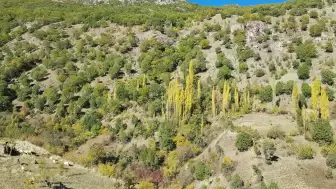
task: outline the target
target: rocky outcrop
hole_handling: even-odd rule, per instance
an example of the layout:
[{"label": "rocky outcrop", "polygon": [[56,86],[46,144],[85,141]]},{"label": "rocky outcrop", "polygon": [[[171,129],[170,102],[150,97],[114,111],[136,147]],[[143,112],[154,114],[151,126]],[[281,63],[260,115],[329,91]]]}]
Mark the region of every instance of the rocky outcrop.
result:
[{"label": "rocky outcrop", "polygon": [[[30,142],[24,141],[15,141],[14,143],[10,143],[6,144],[7,143],[0,144],[0,154],[8,154],[10,153],[5,153],[5,148],[8,146],[14,151],[18,153],[17,155],[27,154],[32,155],[36,155],[41,156],[50,154],[49,153],[48,151],[42,148],[32,144]],[[10,155],[12,155],[11,153]]]},{"label": "rocky outcrop", "polygon": [[265,29],[269,29],[270,27],[271,26],[266,23],[261,21],[254,21],[247,23],[246,27],[247,43],[252,43],[252,44],[256,42],[257,38],[258,37],[262,36],[264,33]]}]

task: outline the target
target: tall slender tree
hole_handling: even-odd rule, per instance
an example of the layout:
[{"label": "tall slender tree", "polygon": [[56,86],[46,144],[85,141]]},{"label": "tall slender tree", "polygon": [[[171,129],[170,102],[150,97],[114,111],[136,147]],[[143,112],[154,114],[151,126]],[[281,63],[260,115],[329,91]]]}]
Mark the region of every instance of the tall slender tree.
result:
[{"label": "tall slender tree", "polygon": [[234,94],[235,107],[235,111],[239,111],[239,96],[238,89],[239,88],[235,87]]},{"label": "tall slender tree", "polygon": [[328,96],[327,96],[325,87],[321,87],[321,91],[320,104],[320,108],[321,118],[326,120],[329,119],[329,103]]},{"label": "tall slender tree", "polygon": [[292,94],[292,103],[293,113],[295,113],[298,106],[299,94],[299,90],[297,84],[295,84],[293,85]]},{"label": "tall slender tree", "polygon": [[197,86],[197,98],[200,99],[201,97],[201,81],[202,80],[198,79]]},{"label": "tall slender tree", "polygon": [[319,111],[319,98],[321,86],[321,83],[319,79],[315,77],[312,85],[311,98],[311,107],[314,111],[315,113],[315,117],[316,119]]},{"label": "tall slender tree", "polygon": [[228,81],[225,81],[224,84],[222,96],[222,110],[225,116],[225,113],[229,106],[230,92],[230,85]]},{"label": "tall slender tree", "polygon": [[214,118],[216,115],[216,92],[215,87],[213,87],[212,92],[212,112]]},{"label": "tall slender tree", "polygon": [[189,66],[189,72],[187,77],[186,80],[185,96],[185,103],[184,116],[188,116],[190,115],[193,101],[194,87],[194,78],[193,65],[193,61],[190,61]]}]

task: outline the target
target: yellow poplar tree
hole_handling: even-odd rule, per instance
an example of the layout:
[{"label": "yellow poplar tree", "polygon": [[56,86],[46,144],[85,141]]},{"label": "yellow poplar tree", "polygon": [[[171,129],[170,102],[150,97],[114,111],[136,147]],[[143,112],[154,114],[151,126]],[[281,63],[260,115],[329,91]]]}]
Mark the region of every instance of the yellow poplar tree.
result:
[{"label": "yellow poplar tree", "polygon": [[215,87],[213,87],[212,92],[212,112],[214,118],[216,115],[216,100]]},{"label": "yellow poplar tree", "polygon": [[319,105],[319,98],[321,86],[320,80],[315,77],[312,85],[311,100],[312,109],[315,111],[315,117],[317,117],[317,114],[319,110],[318,111]]},{"label": "yellow poplar tree", "polygon": [[326,120],[329,119],[329,103],[328,96],[327,96],[325,87],[322,87],[321,89],[320,106],[321,118]]},{"label": "yellow poplar tree", "polygon": [[115,81],[113,92],[114,92],[113,95],[113,99],[116,100],[117,100],[117,84]]},{"label": "yellow poplar tree", "polygon": [[197,98],[200,99],[201,95],[201,81],[199,78],[197,85]]},{"label": "yellow poplar tree", "polygon": [[303,105],[301,112],[302,121],[304,129],[304,134],[306,132],[306,128],[307,118],[307,113],[305,105]]},{"label": "yellow poplar tree", "polygon": [[144,88],[146,88],[147,84],[147,80],[146,75],[143,75],[142,86]]},{"label": "yellow poplar tree", "polygon": [[222,110],[225,115],[225,112],[229,105],[230,93],[230,85],[226,80],[224,83],[222,98]]},{"label": "yellow poplar tree", "polygon": [[234,93],[235,107],[235,111],[238,111],[239,107],[239,95],[237,87],[236,86]]},{"label": "yellow poplar tree", "polygon": [[193,83],[194,79],[193,64],[192,60],[189,64],[189,73],[186,79],[185,99],[186,100],[185,105],[185,111],[183,115],[189,115],[191,111],[193,99],[194,87]]},{"label": "yellow poplar tree", "polygon": [[293,112],[296,112],[296,109],[298,105],[299,95],[299,90],[297,84],[295,84],[293,85],[292,96],[292,104]]}]

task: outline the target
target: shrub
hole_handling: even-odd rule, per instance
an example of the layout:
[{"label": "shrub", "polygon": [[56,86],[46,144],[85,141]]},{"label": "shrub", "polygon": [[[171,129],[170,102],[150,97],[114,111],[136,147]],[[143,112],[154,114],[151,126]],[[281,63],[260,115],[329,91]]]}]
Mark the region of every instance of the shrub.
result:
[{"label": "shrub", "polygon": [[333,140],[333,131],[331,126],[328,120],[318,119],[312,123],[312,131],[311,129],[312,138],[314,141],[320,144],[330,144]]},{"label": "shrub", "polygon": [[318,18],[318,12],[313,10],[312,12],[311,10],[309,14],[310,18],[314,18],[314,19]]},{"label": "shrub", "polygon": [[333,178],[333,174],[332,169],[328,168],[326,174],[326,178],[328,179],[332,179]]},{"label": "shrub", "polygon": [[241,151],[246,151],[251,147],[253,146],[253,141],[251,135],[247,134],[249,133],[242,132],[237,135],[236,144],[236,148],[237,146],[238,151],[243,152]]},{"label": "shrub", "polygon": [[274,63],[272,61],[269,65],[269,71],[272,72],[276,71],[276,67]]},{"label": "shrub", "polygon": [[98,169],[99,173],[103,175],[104,176],[106,176],[111,177],[115,175],[115,165],[111,164],[107,164],[99,163],[98,165]]},{"label": "shrub", "polygon": [[336,151],[332,151],[330,152],[329,152],[327,156],[326,161],[327,166],[332,167],[330,168],[336,169]]},{"label": "shrub", "polygon": [[219,71],[217,75],[218,79],[224,79],[226,80],[231,78],[232,77],[231,72],[231,71],[227,66],[223,66],[223,67],[219,69]]},{"label": "shrub", "polygon": [[215,63],[217,68],[219,68],[223,66],[227,66],[229,69],[233,70],[234,68],[230,60],[227,58],[226,57],[224,53],[221,53],[217,55],[217,58],[216,63]]},{"label": "shrub", "polygon": [[328,87],[327,86],[326,91],[328,98],[329,101],[333,101],[335,97],[334,95],[334,91],[330,88]]},{"label": "shrub", "polygon": [[320,24],[315,24],[317,25],[313,25],[309,28],[309,32],[312,37],[320,37],[324,29],[324,27]]},{"label": "shrub", "polygon": [[31,75],[31,76],[34,80],[39,81],[43,80],[48,74],[47,70],[44,67],[40,66],[32,70]]},{"label": "shrub", "polygon": [[303,64],[298,68],[297,72],[297,76],[298,74],[299,79],[304,80],[309,79],[310,70],[308,69],[310,69],[308,65],[307,64]]},{"label": "shrub", "polygon": [[333,52],[333,46],[332,42],[328,41],[325,46],[326,47],[324,47],[326,52],[331,53]]},{"label": "shrub", "polygon": [[297,158],[302,160],[307,159],[313,159],[314,157],[314,152],[312,148],[310,147],[312,146],[300,146],[299,148],[298,146],[297,153]]},{"label": "shrub", "polygon": [[260,68],[256,70],[255,73],[256,77],[261,77],[265,75],[265,71],[262,69]]},{"label": "shrub", "polygon": [[154,189],[155,187],[153,183],[146,181],[140,181],[142,182],[138,182],[140,183],[136,185],[136,189]]},{"label": "shrub", "polygon": [[210,48],[210,41],[206,39],[203,39],[200,43],[200,45],[202,49],[206,49]]},{"label": "shrub", "polygon": [[224,171],[224,173],[228,174],[231,173],[232,170],[233,172],[234,166],[232,159],[228,157],[225,157],[223,158],[222,167]]},{"label": "shrub", "polygon": [[273,142],[274,141],[269,140],[265,140],[263,143],[263,151],[266,163],[270,165],[271,163],[272,165],[272,161],[274,158],[274,154],[276,150],[276,148]]},{"label": "shrub", "polygon": [[314,42],[308,41],[304,42],[306,43],[301,44],[296,48],[296,52],[297,58],[301,60],[301,61],[305,61],[310,58],[316,58],[317,56],[317,52],[316,48],[313,43]]},{"label": "shrub", "polygon": [[278,126],[274,126],[268,131],[267,136],[268,138],[275,139],[280,138],[278,139],[283,139],[285,136],[285,132],[279,129],[281,128]]},{"label": "shrub", "polygon": [[221,52],[221,48],[220,47],[216,47],[215,50],[216,54],[222,53]]},{"label": "shrub", "polygon": [[246,46],[238,46],[236,50],[237,50],[238,60],[244,62],[248,59],[253,57],[254,53],[250,47]]},{"label": "shrub", "polygon": [[248,66],[246,62],[240,62],[239,65],[239,73],[244,73],[248,70]]},{"label": "shrub", "polygon": [[300,62],[296,60],[292,62],[292,66],[295,70],[296,69],[300,66]]},{"label": "shrub", "polygon": [[321,71],[322,83],[324,84],[333,85],[334,83],[334,79],[336,75],[334,72],[328,69],[324,69]]},{"label": "shrub", "polygon": [[291,80],[286,83],[284,83],[280,81],[276,84],[275,92],[276,96],[278,96],[284,94],[290,95],[292,92],[293,87],[294,83],[294,82],[295,81]]},{"label": "shrub", "polygon": [[231,182],[230,187],[233,189],[243,188],[244,186],[244,182],[238,174],[235,174],[232,179]]},{"label": "shrub", "polygon": [[209,178],[211,175],[211,170],[209,166],[203,162],[196,162],[196,163],[193,168],[193,171],[192,171],[195,178],[195,179],[199,180],[203,180]]},{"label": "shrub", "polygon": [[271,86],[269,85],[264,87],[260,90],[259,97],[259,99],[263,102],[272,102],[273,98],[273,90]]},{"label": "shrub", "polygon": [[311,96],[311,88],[309,84],[307,83],[302,83],[301,90],[302,90],[302,94],[307,98],[310,98]]}]

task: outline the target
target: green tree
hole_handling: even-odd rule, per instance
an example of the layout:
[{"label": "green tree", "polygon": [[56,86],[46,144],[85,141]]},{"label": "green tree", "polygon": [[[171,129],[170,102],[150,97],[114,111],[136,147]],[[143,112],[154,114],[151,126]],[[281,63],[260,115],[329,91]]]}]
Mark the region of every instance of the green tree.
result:
[{"label": "green tree", "polygon": [[236,139],[236,143],[235,143],[237,148],[240,152],[245,151],[246,151],[251,147],[253,146],[253,141],[252,136],[247,133],[243,132],[238,134]]},{"label": "green tree", "polygon": [[311,131],[312,139],[316,142],[320,144],[328,144],[332,143],[333,139],[333,131],[331,126],[329,120],[319,119],[312,123],[312,129]]},{"label": "green tree", "polygon": [[259,97],[259,99],[263,102],[272,102],[273,98],[273,90],[271,86],[269,85],[264,87],[260,90]]},{"label": "green tree", "polygon": [[336,76],[336,74],[332,71],[329,69],[324,69],[321,71],[322,83],[324,84],[333,85],[334,83],[334,79]]},{"label": "green tree", "polygon": [[195,179],[199,180],[203,180],[209,178],[211,175],[211,168],[206,163],[202,162],[196,162],[193,168],[193,172],[192,170]]},{"label": "green tree", "polygon": [[244,182],[238,174],[235,174],[232,179],[231,181],[230,188],[233,189],[239,189],[244,187]]},{"label": "green tree", "polygon": [[226,66],[224,66],[220,68],[218,73],[217,76],[218,79],[222,79],[227,80],[231,78],[232,77],[231,72],[231,70]]},{"label": "green tree", "polygon": [[201,41],[200,44],[200,45],[202,49],[206,49],[210,48],[210,41],[206,39],[205,39]]},{"label": "green tree", "polygon": [[320,24],[314,24],[316,25],[312,25],[309,29],[309,32],[312,37],[320,37],[324,29],[324,27]]},{"label": "green tree", "polygon": [[311,58],[316,58],[317,56],[317,52],[316,48],[313,43],[312,41],[307,41],[301,44],[296,48],[296,52],[297,58],[301,60],[301,61],[305,61]]},{"label": "green tree", "polygon": [[297,76],[298,74],[299,79],[304,80],[309,79],[310,75],[309,77],[310,72],[310,68],[307,64],[303,64],[298,68],[297,72]]},{"label": "green tree", "polygon": [[302,93],[306,98],[310,98],[311,96],[311,90],[312,90],[309,84],[307,83],[302,83],[301,89]]}]

